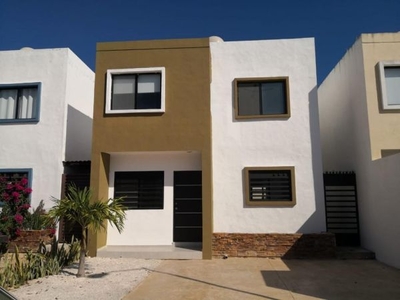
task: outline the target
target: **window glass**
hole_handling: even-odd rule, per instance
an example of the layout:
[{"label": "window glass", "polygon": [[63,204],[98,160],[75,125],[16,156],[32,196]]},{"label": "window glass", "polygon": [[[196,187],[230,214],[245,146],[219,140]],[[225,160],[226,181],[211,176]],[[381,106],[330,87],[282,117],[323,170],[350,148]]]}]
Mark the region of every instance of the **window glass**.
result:
[{"label": "window glass", "polygon": [[161,75],[159,74],[140,74],[138,77],[138,91],[137,98],[136,109],[160,109],[161,107]]},{"label": "window glass", "polygon": [[18,119],[29,119],[34,117],[34,111],[33,109],[35,105],[35,102],[37,98],[37,89],[35,88],[29,88],[25,89],[22,89],[20,96],[18,100]]},{"label": "window glass", "polygon": [[287,110],[286,107],[285,86],[284,82],[269,82],[261,84],[262,96],[262,115],[275,114],[285,114]]},{"label": "window glass", "polygon": [[249,115],[256,115],[260,114],[260,98],[259,83],[238,83],[238,102],[239,114],[244,116]]},{"label": "window glass", "polygon": [[236,117],[245,116],[255,117],[264,116],[277,116],[281,115],[285,116],[289,116],[289,108],[287,91],[287,78],[278,79],[274,78],[274,79],[256,80],[254,81],[245,79],[239,80],[241,79],[236,80],[236,98],[236,110],[237,108]]},{"label": "window glass", "polygon": [[135,109],[135,103],[136,75],[114,75],[112,84],[113,84],[112,90],[113,92],[112,97],[112,101],[111,105],[112,109],[116,110]]},{"label": "window glass", "polygon": [[385,81],[386,85],[387,101],[388,105],[400,105],[400,67],[387,67],[384,69]]},{"label": "window glass", "polygon": [[0,90],[0,119],[14,119],[15,117],[15,113],[17,101],[16,101],[18,93],[18,89],[3,89],[5,90]]}]

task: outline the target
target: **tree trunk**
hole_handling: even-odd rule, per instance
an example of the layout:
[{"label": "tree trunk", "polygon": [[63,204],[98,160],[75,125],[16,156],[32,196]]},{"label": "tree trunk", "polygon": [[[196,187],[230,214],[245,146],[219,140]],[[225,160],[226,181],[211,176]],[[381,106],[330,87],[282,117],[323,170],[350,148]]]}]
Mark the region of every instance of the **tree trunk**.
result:
[{"label": "tree trunk", "polygon": [[80,245],[81,247],[80,253],[79,264],[78,272],[76,276],[79,277],[85,277],[85,264],[86,248],[86,227],[85,229],[82,225],[82,237]]}]

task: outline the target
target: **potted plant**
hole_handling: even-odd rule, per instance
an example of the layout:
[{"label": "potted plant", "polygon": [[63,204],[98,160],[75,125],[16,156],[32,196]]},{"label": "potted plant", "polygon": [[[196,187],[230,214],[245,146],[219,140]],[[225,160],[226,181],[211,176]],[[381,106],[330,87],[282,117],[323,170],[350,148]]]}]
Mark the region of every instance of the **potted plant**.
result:
[{"label": "potted plant", "polygon": [[16,179],[13,181],[9,181],[3,177],[0,177],[0,199],[4,204],[0,216],[0,234],[7,235],[9,242],[8,247],[9,251],[14,251],[16,245],[21,252],[32,251],[37,251],[41,242],[50,243],[55,233],[54,222],[49,221],[45,213],[43,200],[32,213],[30,211],[29,196],[33,190],[28,185],[28,181],[26,178]]}]

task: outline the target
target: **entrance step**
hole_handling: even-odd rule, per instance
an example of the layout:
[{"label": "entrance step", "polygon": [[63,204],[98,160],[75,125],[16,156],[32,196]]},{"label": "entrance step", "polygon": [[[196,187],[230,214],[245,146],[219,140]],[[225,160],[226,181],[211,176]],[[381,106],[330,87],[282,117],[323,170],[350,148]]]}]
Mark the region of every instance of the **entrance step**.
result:
[{"label": "entrance step", "polygon": [[122,258],[154,259],[180,259],[184,260],[191,259],[202,259],[202,254],[201,247],[197,243],[193,245],[187,244],[186,243],[182,245],[150,246],[106,246],[97,250],[97,257]]},{"label": "entrance step", "polygon": [[366,249],[364,249],[360,247],[337,247],[336,250],[336,257],[339,259],[345,259],[364,260],[375,259],[375,253]]}]

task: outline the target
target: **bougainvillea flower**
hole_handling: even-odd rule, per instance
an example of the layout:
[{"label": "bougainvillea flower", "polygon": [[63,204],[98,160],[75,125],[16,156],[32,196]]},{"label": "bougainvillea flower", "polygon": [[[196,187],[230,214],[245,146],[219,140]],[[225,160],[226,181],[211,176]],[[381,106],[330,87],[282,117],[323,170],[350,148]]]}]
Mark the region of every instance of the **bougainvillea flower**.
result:
[{"label": "bougainvillea flower", "polygon": [[30,204],[26,203],[21,206],[20,207],[21,209],[25,209],[26,210],[30,208],[31,207]]},{"label": "bougainvillea flower", "polygon": [[15,221],[19,224],[22,224],[24,218],[23,217],[21,214],[16,214],[14,217]]},{"label": "bougainvillea flower", "polygon": [[17,192],[13,192],[11,195],[14,199],[18,199],[20,196],[21,195]]},{"label": "bougainvillea flower", "polygon": [[24,187],[21,185],[16,185],[15,188],[16,190],[20,191],[24,190]]},{"label": "bougainvillea flower", "polygon": [[20,182],[21,185],[26,186],[28,184],[28,180],[26,178],[22,178]]},{"label": "bougainvillea flower", "polygon": [[32,189],[30,188],[25,188],[23,192],[24,194],[29,195],[32,191]]},{"label": "bougainvillea flower", "polygon": [[4,192],[1,197],[2,197],[2,198],[6,203],[8,201],[10,197],[8,193]]}]

